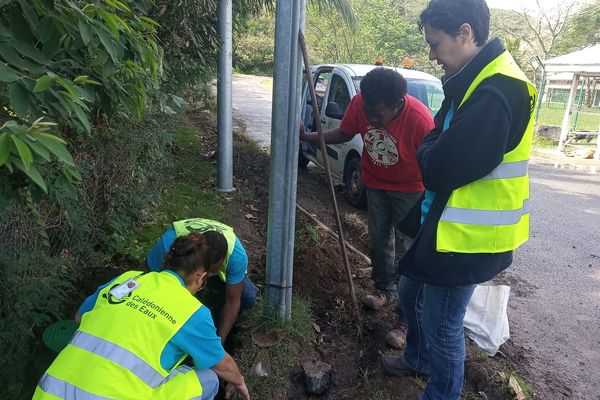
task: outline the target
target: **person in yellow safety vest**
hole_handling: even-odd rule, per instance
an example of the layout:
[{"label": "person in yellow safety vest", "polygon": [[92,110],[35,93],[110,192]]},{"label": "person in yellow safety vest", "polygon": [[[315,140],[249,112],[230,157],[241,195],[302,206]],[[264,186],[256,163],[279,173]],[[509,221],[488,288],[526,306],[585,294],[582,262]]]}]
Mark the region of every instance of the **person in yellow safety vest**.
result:
[{"label": "person in yellow safety vest", "polygon": [[226,257],[217,274],[208,280],[208,290],[203,293],[205,302],[213,313],[213,318],[217,325],[217,332],[224,343],[234,324],[240,311],[248,309],[255,306],[258,290],[247,275],[248,258],[244,247],[232,228],[220,222],[203,218],[190,218],[174,222],[163,234],[148,253],[145,263],[147,268],[152,271],[160,271],[165,257],[175,239],[191,232],[198,232],[217,231],[222,233],[227,240],[228,247]]},{"label": "person in yellow safety vest", "polygon": [[413,214],[418,228],[413,246],[398,263],[398,269],[402,276],[399,283],[400,300],[407,323],[406,347],[403,356],[382,356],[382,366],[387,373],[395,375],[413,375],[420,372],[428,377],[427,385],[419,400],[458,400],[461,396],[464,373],[465,349],[463,319],[476,284],[490,280],[512,264],[513,251],[529,239],[529,187],[528,164],[533,132],[533,118],[537,92],[497,37],[488,41],[490,13],[485,0],[432,0],[420,16],[420,27],[430,48],[430,59],[437,61],[444,71],[443,84],[445,99],[435,119],[435,127],[419,147],[417,156],[426,192],[420,205]]},{"label": "person in yellow safety vest", "polygon": [[[33,400],[60,399],[84,400],[109,399],[152,400],[213,399],[219,390],[219,377],[230,383],[225,390],[227,399],[236,391],[244,400],[250,399],[244,379],[232,357],[224,351],[207,308],[193,296],[204,287],[208,274],[220,268],[226,253],[227,245],[224,235],[214,232],[194,233],[178,238],[173,244],[161,272],[128,271],[102,286],[83,303],[78,312],[79,327],[69,344],[61,352],[41,378],[33,396]],[[189,354],[193,359],[195,368],[180,364]]]}]

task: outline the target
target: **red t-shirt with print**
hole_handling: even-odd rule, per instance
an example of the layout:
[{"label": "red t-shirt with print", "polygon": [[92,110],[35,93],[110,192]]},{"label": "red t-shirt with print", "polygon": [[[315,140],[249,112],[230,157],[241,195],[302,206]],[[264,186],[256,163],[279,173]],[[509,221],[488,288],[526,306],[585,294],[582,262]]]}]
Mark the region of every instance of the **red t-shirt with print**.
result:
[{"label": "red t-shirt with print", "polygon": [[362,107],[362,97],[360,93],[354,97],[349,105],[341,122],[340,128],[343,134],[352,135],[360,133],[364,142],[361,160],[361,176],[363,184],[368,188],[406,192],[415,192],[424,191],[420,170],[416,158],[416,151],[426,135],[434,128],[434,122],[430,110],[418,100],[410,95],[406,95],[403,109],[399,115],[382,129],[373,128],[370,124]]}]

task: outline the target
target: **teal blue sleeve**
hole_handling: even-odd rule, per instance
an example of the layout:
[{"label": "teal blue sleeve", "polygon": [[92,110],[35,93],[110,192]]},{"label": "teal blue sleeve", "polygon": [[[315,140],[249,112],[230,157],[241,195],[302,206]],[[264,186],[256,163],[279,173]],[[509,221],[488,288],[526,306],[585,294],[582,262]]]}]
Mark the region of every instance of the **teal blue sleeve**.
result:
[{"label": "teal blue sleeve", "polygon": [[156,272],[161,270],[166,256],[176,238],[175,228],[171,227],[164,232],[164,233],[151,249],[146,258],[149,269]]},{"label": "teal blue sleeve", "polygon": [[166,345],[161,356],[160,362],[162,367],[166,369],[171,369],[182,356],[186,354],[191,355],[196,366],[200,369],[211,368],[222,360],[226,354],[221,342],[221,338],[217,336],[216,331],[210,311],[207,307],[201,306],[190,318]]},{"label": "teal blue sleeve", "polygon": [[230,257],[227,267],[226,274],[226,284],[237,284],[241,283],[245,276],[247,271],[248,261],[247,254],[239,238],[236,238],[236,241],[233,252]]}]

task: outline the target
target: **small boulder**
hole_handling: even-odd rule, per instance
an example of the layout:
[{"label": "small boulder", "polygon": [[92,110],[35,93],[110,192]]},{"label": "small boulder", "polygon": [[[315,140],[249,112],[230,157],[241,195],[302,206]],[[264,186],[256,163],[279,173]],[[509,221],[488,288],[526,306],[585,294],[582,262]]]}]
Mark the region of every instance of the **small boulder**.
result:
[{"label": "small boulder", "polygon": [[327,391],[331,382],[332,371],[332,367],[325,363],[318,361],[309,361],[302,364],[305,377],[305,387],[308,394],[321,395]]},{"label": "small boulder", "polygon": [[392,329],[386,334],[385,339],[385,344],[393,348],[399,349],[403,349],[406,344],[406,334],[403,330],[399,329]]},{"label": "small boulder", "polygon": [[251,368],[250,372],[250,376],[265,377],[269,376],[271,367],[270,364],[270,358],[267,349],[261,349],[257,355]]}]

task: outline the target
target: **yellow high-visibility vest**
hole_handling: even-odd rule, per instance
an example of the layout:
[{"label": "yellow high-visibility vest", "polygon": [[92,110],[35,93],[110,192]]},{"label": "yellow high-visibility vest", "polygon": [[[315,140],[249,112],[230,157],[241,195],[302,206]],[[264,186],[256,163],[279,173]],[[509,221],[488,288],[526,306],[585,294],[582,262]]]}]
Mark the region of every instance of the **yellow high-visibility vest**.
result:
[{"label": "yellow high-visibility vest", "polygon": [[517,65],[511,55],[506,50],[482,70],[468,88],[457,110],[463,105],[477,87],[486,79],[497,74],[504,75],[525,82],[530,96],[531,110],[529,122],[521,140],[515,149],[505,154],[501,164],[485,177],[454,190],[451,194],[437,226],[437,251],[442,252],[477,253],[498,253],[514,250],[529,239],[529,186],[528,165],[534,128],[534,110],[537,91]]},{"label": "yellow high-visibility vest", "polygon": [[233,252],[237,238],[233,230],[231,227],[220,222],[201,218],[193,218],[174,222],[173,227],[177,237],[184,236],[192,232],[198,232],[203,233],[209,231],[216,231],[223,234],[227,242],[227,252],[225,260],[218,272],[219,278],[224,282],[226,282],[226,272],[229,260]]},{"label": "yellow high-visibility vest", "polygon": [[[151,399],[162,400],[199,399],[202,393],[202,387],[195,370],[190,369],[165,381],[171,371],[161,367],[160,358],[166,345],[185,323],[202,305],[181,283],[177,277],[166,271],[143,274],[139,271],[130,271],[119,276],[112,284],[100,291],[93,309],[83,315],[81,324],[70,343],[58,356],[40,380],[32,399],[59,399],[98,400],[107,399],[134,400]],[[120,299],[115,298],[108,291],[132,278],[140,285],[130,294]],[[175,369],[183,360],[183,356],[172,369]]]}]

